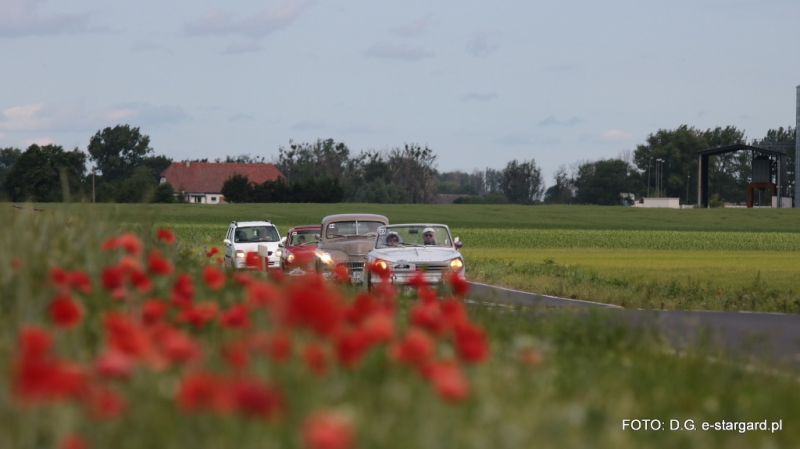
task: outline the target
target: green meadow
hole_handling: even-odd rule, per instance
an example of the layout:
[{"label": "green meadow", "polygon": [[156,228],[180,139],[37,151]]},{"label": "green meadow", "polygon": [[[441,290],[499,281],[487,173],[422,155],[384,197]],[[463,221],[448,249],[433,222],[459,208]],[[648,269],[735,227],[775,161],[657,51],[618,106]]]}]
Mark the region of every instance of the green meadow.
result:
[{"label": "green meadow", "polygon": [[[153,232],[163,224],[175,230],[177,241],[166,253],[181,270],[197,270],[205,260],[200,251],[219,243],[229,221],[270,217],[282,231],[293,225],[318,222],[324,215],[343,212],[384,212],[394,222],[445,222],[463,239],[469,278],[542,293],[655,308],[795,311],[792,279],[800,217],[795,210],[703,210],[665,211],[591,207],[305,205],[143,206],[40,204],[37,211],[18,211],[5,204],[0,227],[0,385],[0,448],[54,448],[65,433],[78,432],[86,437],[90,448],[237,448],[301,447],[295,415],[276,423],[180,412],[173,403],[178,372],[138,372],[130,381],[112,386],[129,400],[125,415],[115,419],[89,420],[72,404],[23,408],[13,402],[8,387],[19,327],[28,324],[48,326],[46,311],[54,289],[47,281],[51,266],[86,271],[96,277],[113,260],[111,252],[99,250],[102,242],[124,230],[134,230],[146,245],[158,245]],[[720,352],[711,340],[676,353],[654,328],[625,328],[602,311],[580,312],[468,304],[469,316],[484,327],[492,356],[487,361],[464,369],[470,384],[470,399],[458,404],[441,402],[410,370],[387,369],[381,354],[371,354],[360,370],[333,369],[324,382],[309,375],[294,361],[283,372],[268,364],[255,364],[252,371],[280,383],[298,413],[320,405],[339,411],[353,423],[357,448],[614,448],[794,448],[800,440],[800,396],[795,369]],[[102,343],[98,328],[87,325],[109,307],[119,306],[99,290],[85,298],[86,325],[60,333],[55,345],[59,355],[84,363],[96,356]],[[704,425],[723,422],[781,424],[781,430],[703,430]],[[242,294],[232,282],[221,292],[200,291],[204,300],[228,302]],[[624,423],[637,419],[659,419],[660,430],[634,430]],[[220,331],[195,335],[211,346],[226,341]],[[413,302],[400,303],[401,315]]]}]

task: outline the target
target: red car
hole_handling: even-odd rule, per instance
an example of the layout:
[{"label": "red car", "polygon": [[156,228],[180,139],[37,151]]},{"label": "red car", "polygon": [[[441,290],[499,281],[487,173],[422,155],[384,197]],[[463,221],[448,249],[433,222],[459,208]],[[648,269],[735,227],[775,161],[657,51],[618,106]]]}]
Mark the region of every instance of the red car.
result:
[{"label": "red car", "polygon": [[286,236],[282,241],[282,245],[280,259],[280,266],[283,271],[289,274],[302,274],[309,271],[314,271],[314,254],[321,230],[321,225],[302,225],[294,227],[288,231]]}]

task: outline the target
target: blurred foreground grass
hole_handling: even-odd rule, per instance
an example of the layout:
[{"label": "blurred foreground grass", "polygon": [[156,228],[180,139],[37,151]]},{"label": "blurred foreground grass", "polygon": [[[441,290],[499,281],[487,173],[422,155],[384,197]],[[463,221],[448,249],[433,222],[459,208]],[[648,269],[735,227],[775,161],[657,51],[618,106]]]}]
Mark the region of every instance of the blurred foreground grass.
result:
[{"label": "blurred foreground grass", "polygon": [[[626,448],[654,447],[711,448],[795,447],[800,439],[800,393],[795,372],[781,366],[753,367],[734,355],[717,353],[713,342],[675,354],[662,340],[657,328],[625,328],[602,312],[582,313],[470,304],[470,316],[485,327],[493,353],[490,361],[467,370],[473,393],[465,404],[453,405],[441,402],[407,369],[386,369],[379,353],[370,356],[359,371],[336,369],[323,381],[309,375],[296,363],[280,374],[265,362],[253,369],[283,385],[298,412],[322,403],[350,415],[355,423],[359,448],[559,448],[563,447]],[[299,444],[291,414],[286,422],[270,423],[180,413],[172,401],[177,373],[139,373],[123,391],[130,400],[129,413],[115,421],[86,421],[73,406],[22,408],[13,403],[8,393],[10,361],[16,348],[16,332],[23,323],[46,323],[45,310],[52,291],[46,282],[48,269],[54,266],[96,273],[113,258],[98,248],[104,239],[134,226],[147,246],[153,244],[157,217],[144,215],[136,222],[122,224],[115,214],[38,213],[27,211],[10,214],[0,225],[0,385],[0,448],[54,448],[56,439],[66,431],[77,430],[88,436],[92,448],[244,448],[295,447]],[[57,343],[59,353],[77,360],[89,360],[97,351],[100,337],[85,327],[61,333]],[[725,421],[783,421],[781,432],[702,431],[701,423]],[[197,269],[202,243],[183,240],[166,254],[183,270]],[[569,277],[570,268],[549,261],[523,267],[519,277],[541,272],[555,280]],[[624,419],[661,419],[665,430],[637,432],[621,428]],[[97,316],[106,305],[98,294],[86,301],[87,320]],[[668,430],[671,420],[695,422],[697,430]],[[509,263],[483,261],[483,266],[509,272]],[[218,296],[203,298],[223,301],[235,293],[233,285]],[[19,260],[19,269],[10,269],[13,259]]]}]

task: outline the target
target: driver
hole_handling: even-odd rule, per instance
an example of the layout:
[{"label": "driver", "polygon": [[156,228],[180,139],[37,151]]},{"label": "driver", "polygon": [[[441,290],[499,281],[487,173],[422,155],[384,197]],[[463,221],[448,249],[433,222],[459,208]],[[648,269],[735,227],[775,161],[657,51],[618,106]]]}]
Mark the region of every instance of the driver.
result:
[{"label": "driver", "polygon": [[297,240],[296,246],[301,246],[305,244],[306,243],[306,239],[304,235],[298,235]]},{"label": "driver", "polygon": [[428,245],[436,245],[435,237],[433,228],[429,227],[428,227],[423,230],[423,244],[427,246]]},{"label": "driver", "polygon": [[400,241],[399,235],[395,232],[391,232],[387,235],[386,240],[386,245],[390,247],[395,247],[399,245]]}]

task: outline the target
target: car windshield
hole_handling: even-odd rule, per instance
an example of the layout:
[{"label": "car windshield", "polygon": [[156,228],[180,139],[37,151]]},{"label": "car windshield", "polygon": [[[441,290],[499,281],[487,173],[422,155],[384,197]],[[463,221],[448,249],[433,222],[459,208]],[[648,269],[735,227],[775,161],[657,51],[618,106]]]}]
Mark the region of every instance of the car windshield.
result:
[{"label": "car windshield", "polygon": [[452,247],[453,244],[448,230],[445,226],[439,225],[394,225],[381,227],[377,230],[378,234],[376,239],[375,248],[379,249],[395,247],[406,247],[410,246],[431,247]]},{"label": "car windshield", "polygon": [[297,246],[301,246],[318,242],[316,237],[319,233],[319,229],[310,229],[308,230],[302,230],[292,231],[289,235],[288,242],[288,246],[293,247]]},{"label": "car windshield", "polygon": [[325,237],[329,239],[332,238],[336,238],[358,236],[366,236],[375,237],[378,228],[384,225],[384,223],[373,221],[340,221],[327,224]]},{"label": "car windshield", "polygon": [[252,226],[248,227],[237,227],[234,233],[234,243],[240,243],[265,242],[278,242],[280,238],[279,234],[274,226]]}]

